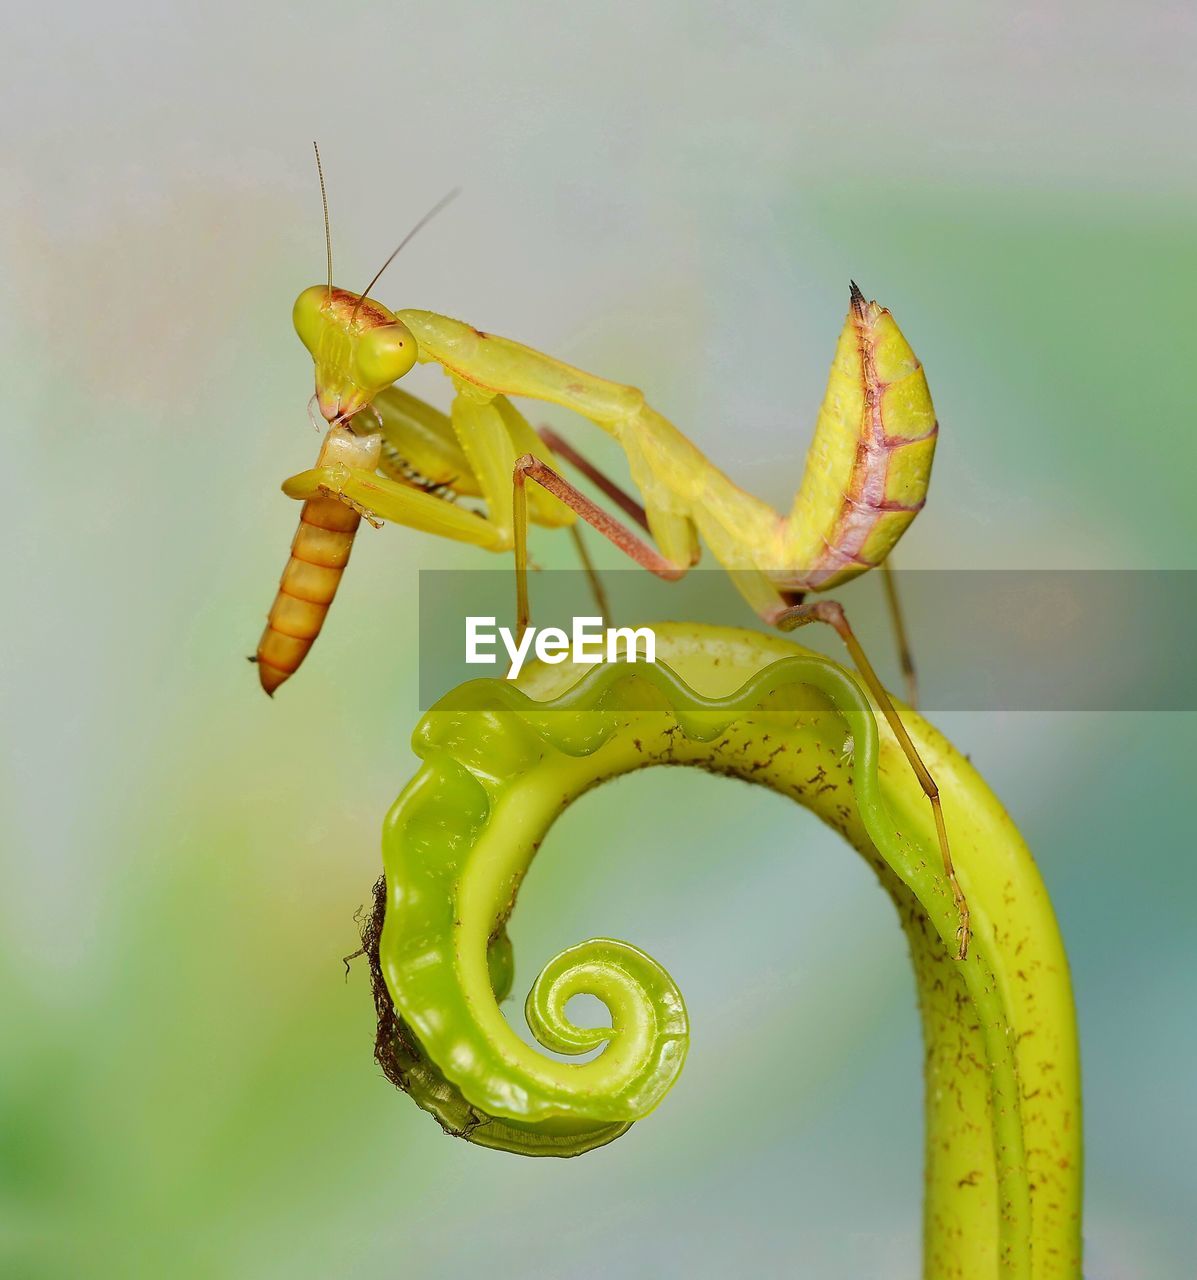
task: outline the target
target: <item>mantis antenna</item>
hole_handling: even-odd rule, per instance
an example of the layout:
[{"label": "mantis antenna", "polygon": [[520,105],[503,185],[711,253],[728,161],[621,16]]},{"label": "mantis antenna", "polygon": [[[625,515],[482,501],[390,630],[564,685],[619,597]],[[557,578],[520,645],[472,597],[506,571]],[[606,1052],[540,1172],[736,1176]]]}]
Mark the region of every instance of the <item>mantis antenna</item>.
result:
[{"label": "mantis antenna", "polygon": [[313,141],[322,201],[326,249],[327,271],[327,294],[331,296],[333,285],[333,261],[330,225],[326,188],[318,145]]},{"label": "mantis antenna", "polygon": [[398,254],[420,230],[460,194],[460,188],[454,188],[439,200],[413,227],[404,237],[392,252],[360,295],[350,315],[349,323],[352,323],[362,302]]}]

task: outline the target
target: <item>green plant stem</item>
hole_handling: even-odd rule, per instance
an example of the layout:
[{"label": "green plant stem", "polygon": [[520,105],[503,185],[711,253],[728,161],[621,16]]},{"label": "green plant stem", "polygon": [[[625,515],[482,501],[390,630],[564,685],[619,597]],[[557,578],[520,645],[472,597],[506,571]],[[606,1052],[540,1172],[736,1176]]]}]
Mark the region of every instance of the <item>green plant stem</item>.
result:
[{"label": "green plant stem", "polygon": [[[614,1139],[658,1104],[682,1068],[689,1036],[684,1003],[670,976],[641,950],[607,938],[584,942],[549,962],[528,998],[528,1023],[545,1048],[573,1054],[607,1044],[598,1058],[575,1064],[547,1057],[519,1040],[499,1009],[512,970],[506,928],[524,873],[555,818],[579,795],[608,779],[655,765],[685,765],[745,779],[791,796],[835,828],[867,859],[896,905],[914,962],[926,1049],[925,1277],[1036,1280],[1080,1276],[1081,1115],[1075,1021],[1066,960],[1045,888],[1014,825],[970,764],[936,730],[907,708],[901,714],[919,751],[939,782],[960,880],[971,905],[974,939],[967,961],[954,959],[957,913],[941,873],[932,814],[899,748],[850,672],[783,639],[735,629],[672,624],[656,627],[658,666],[601,666],[582,677],[562,667],[532,667],[518,682],[472,681],[449,694],[424,716],[413,739],[424,764],[388,815],[383,843],[388,905],[378,956],[397,1015],[394,1046],[412,1096],[452,1131],[479,1143],[528,1154],[575,1155]],[[582,991],[600,997],[611,1012],[610,1029],[578,1029],[566,1017],[566,1001]]]}]

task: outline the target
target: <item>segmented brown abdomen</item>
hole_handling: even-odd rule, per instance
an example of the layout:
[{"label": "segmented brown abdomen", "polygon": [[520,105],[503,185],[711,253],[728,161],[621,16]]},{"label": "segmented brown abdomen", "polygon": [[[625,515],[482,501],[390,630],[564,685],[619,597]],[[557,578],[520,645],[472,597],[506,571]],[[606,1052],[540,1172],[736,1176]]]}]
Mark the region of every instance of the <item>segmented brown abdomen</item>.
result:
[{"label": "segmented brown abdomen", "polygon": [[[338,587],[362,517],[357,510],[334,497],[320,494],[304,501],[289,559],[256,654],[261,685],[269,695],[298,669],[318,635]],[[317,468],[346,468],[373,473],[379,463],[380,438],[377,433],[359,436],[348,426],[335,426],[326,433],[316,464]]]},{"label": "segmented brown abdomen", "polygon": [[361,516],[336,498],[319,496],[305,501],[286,568],[257,651],[259,678],[263,688],[269,695],[298,669],[321,629],[348,560]]}]

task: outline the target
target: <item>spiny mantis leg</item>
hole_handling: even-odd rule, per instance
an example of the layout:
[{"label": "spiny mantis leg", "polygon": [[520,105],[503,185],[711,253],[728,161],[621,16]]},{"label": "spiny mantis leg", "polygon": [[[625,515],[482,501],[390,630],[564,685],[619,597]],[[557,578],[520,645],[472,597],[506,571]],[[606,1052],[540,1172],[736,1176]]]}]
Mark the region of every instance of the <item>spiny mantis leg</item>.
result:
[{"label": "spiny mantis leg", "polygon": [[358,468],[337,465],[309,470],[289,478],[282,486],[287,496],[305,500],[320,493],[333,497],[372,520],[380,519],[489,549],[501,549],[504,535],[484,518],[413,486]]},{"label": "spiny mantis leg", "polygon": [[914,709],[918,710],[918,679],[897,589],[895,574],[888,558],[880,567],[892,626],[898,648],[908,703]]},{"label": "spiny mantis leg", "polygon": [[839,634],[856,667],[896,737],[931,806],[944,868],[960,919],[957,935],[959,940],[958,959],[966,958],[970,935],[970,917],[966,899],[958,883],[951,855],[938,786],[924,764],[891,700],[849,624],[842,606],[832,599],[793,605],[772,620],[780,630],[790,631],[814,621],[828,624]]},{"label": "spiny mantis leg", "polygon": [[527,509],[526,480],[531,479],[567,506],[638,564],[664,580],[673,581],[682,577],[688,568],[673,563],[572,485],[546,464],[531,454],[525,454],[516,460],[513,473],[513,517],[517,588],[517,645],[524,634],[530,619],[527,583]]}]

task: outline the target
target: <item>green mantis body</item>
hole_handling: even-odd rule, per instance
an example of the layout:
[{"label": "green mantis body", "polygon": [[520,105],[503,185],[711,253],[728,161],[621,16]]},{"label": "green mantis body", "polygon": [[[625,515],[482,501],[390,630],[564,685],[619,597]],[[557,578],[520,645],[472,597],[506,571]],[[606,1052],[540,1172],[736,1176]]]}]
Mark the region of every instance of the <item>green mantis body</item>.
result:
[{"label": "green mantis body", "polygon": [[[606,1045],[592,1061],[570,1064],[539,1053],[516,1036],[499,1007],[512,985],[513,959],[507,932],[520,885],[553,821],[579,796],[601,783],[647,766],[687,766],[736,777],[790,796],[835,828],[868,860],[895,904],[914,962],[926,1047],[925,1275],[931,1280],[1076,1280],[1080,1273],[1081,1130],[1076,1030],[1066,959],[1046,891],[1018,831],[970,764],[926,722],[910,714],[910,733],[941,776],[976,917],[976,945],[962,964],[952,961],[955,905],[933,868],[937,833],[897,741],[859,683],[844,668],[781,639],[731,628],[658,625],[658,666],[603,665],[577,680],[576,668],[530,666],[518,682],[476,680],[450,693],[424,716],[412,740],[423,765],[395,803],[384,827],[385,907],[367,941],[378,979],[379,1059],[391,1076],[450,1131],[475,1143],[529,1155],[576,1155],[617,1138],[658,1104],[680,1073],[689,1040],[682,993],[659,964],[630,944],[600,937],[569,948],[546,965],[527,996],[528,1025],[545,1048],[570,1055]],[[609,1028],[579,1028],[568,1018],[567,1001],[580,992],[597,996],[611,1011]],[[836,943],[846,951],[854,945],[850,928]]]},{"label": "green mantis body", "polygon": [[[391,310],[367,295],[401,249],[456,193],[439,202],[404,239],[361,294],[334,287],[328,206],[319,149],[315,147],[324,213],[328,281],[302,291],[293,308],[294,327],[315,361],[315,396],[330,431],[315,467],[284,482],[284,492],[306,502],[299,531],[257,654],[262,686],[270,694],[297,669],[323,625],[361,517],[398,523],[495,551],[516,551],[518,630],[528,624],[526,523],[569,527],[579,515],[642,566],[664,579],[677,579],[699,560],[700,536],[761,618],[786,630],[816,620],[834,624],[859,660],[842,615],[801,603],[808,592],[822,592],[882,563],[925,502],[938,427],[922,367],[888,311],[866,300],[855,284],[800,488],[787,516],[737,486],[647,401],[641,390],[593,375],[521,344],[432,311]],[[620,442],[643,506],[564,445],[562,452],[652,535],[652,546],[585,496],[555,470],[548,431],[538,436],[511,402],[512,396],[560,405],[597,424]],[[437,362],[457,392],[448,417],[394,387],[418,362]],[[450,500],[460,494],[482,498],[482,512],[456,508]],[[892,586],[890,594],[911,690],[913,681]]]},{"label": "green mantis body", "polygon": [[[297,499],[330,493],[385,519],[496,551],[515,550],[522,534],[517,509],[520,470],[544,488],[530,498],[528,517],[536,523],[567,526],[580,514],[645,567],[667,578],[680,576],[698,560],[701,538],[761,618],[776,624],[792,605],[795,594],[824,591],[882,563],[925,501],[938,427],[922,367],[887,310],[866,301],[855,285],[800,489],[786,516],[736,485],[633,388],[597,377],[513,341],[429,311],[395,311],[346,291],[315,286],[302,292],[295,306],[295,326],[316,361],[316,399],[333,427],[380,431],[387,447],[384,475],[364,466],[318,467],[287,480],[284,490]],[[618,441],[626,455],[654,546],[650,547],[610,520],[599,522],[574,489],[533,464],[555,465],[552,452],[511,402],[512,397],[561,405],[601,427]],[[385,377],[418,361],[440,364],[457,391],[448,417],[391,388]],[[462,510],[444,499],[445,492],[481,497],[485,513]],[[431,496],[415,478],[421,475],[443,492]],[[368,348],[385,338],[384,359]],[[357,416],[372,405],[377,415]]]}]

